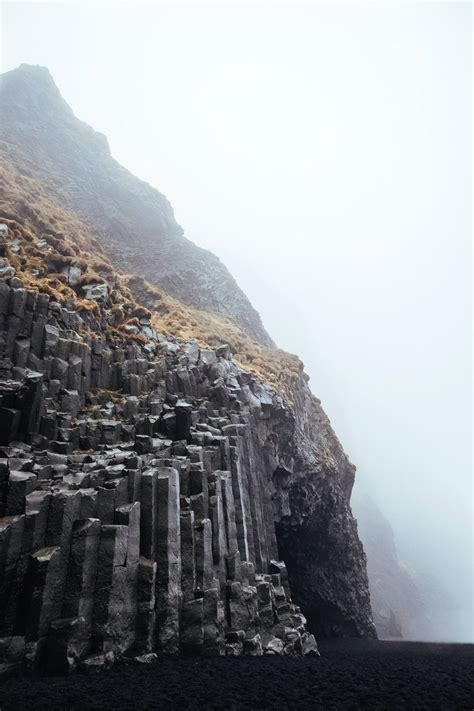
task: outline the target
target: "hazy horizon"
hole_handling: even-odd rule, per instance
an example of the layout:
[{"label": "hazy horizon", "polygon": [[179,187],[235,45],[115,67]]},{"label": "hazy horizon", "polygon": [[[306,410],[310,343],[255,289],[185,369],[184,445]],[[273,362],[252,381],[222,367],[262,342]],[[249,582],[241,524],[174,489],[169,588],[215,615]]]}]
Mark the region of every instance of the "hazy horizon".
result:
[{"label": "hazy horizon", "polygon": [[188,238],[220,256],[259,312],[267,329],[280,347],[300,355],[311,378],[310,385],[323,404],[344,447],[358,469],[355,495],[368,490],[392,524],[401,557],[424,573],[433,574],[462,609],[462,618],[441,624],[443,639],[473,641],[471,400],[472,66],[472,23],[470,3],[436,4],[176,5],[128,3],[5,3],[1,8],[2,73],[24,63],[46,65],[77,116],[108,136],[114,158],[167,195]]}]

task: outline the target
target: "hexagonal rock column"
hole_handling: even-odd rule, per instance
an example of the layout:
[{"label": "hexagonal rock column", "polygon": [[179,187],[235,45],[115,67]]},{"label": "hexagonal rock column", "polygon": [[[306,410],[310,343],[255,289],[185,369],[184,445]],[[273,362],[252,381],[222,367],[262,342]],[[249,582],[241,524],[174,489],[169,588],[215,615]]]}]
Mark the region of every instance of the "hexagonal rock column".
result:
[{"label": "hexagonal rock column", "polygon": [[181,582],[183,601],[186,602],[194,599],[194,593],[196,586],[195,544],[195,534],[194,527],[195,525],[194,512],[190,510],[188,511],[182,511],[180,515],[181,549],[181,557],[182,565]]},{"label": "hexagonal rock column", "polygon": [[217,587],[218,583],[214,576],[213,560],[212,553],[212,525],[210,519],[206,518],[195,525],[195,544],[196,566],[196,591],[202,594],[209,589]]},{"label": "hexagonal rock column", "polygon": [[0,610],[2,611],[0,629],[1,636],[6,633],[3,611],[5,610],[15,575],[17,562],[21,554],[22,542],[25,524],[25,515],[13,516],[0,519]]},{"label": "hexagonal rock column", "polygon": [[126,562],[128,543],[128,527],[121,525],[106,525],[101,527],[101,534],[98,558],[98,570],[95,589],[95,599],[93,615],[93,633],[97,647],[105,652],[112,651],[119,653],[128,648],[133,642],[135,621],[132,615],[128,585]]},{"label": "hexagonal rock column", "polygon": [[219,596],[219,591],[216,589],[209,589],[204,591],[203,606],[203,653],[207,656],[225,655],[225,645],[224,630],[225,616],[224,605]]},{"label": "hexagonal rock column", "polygon": [[54,603],[60,579],[59,572],[61,560],[61,552],[59,546],[53,546],[40,549],[30,557],[30,563],[24,588],[23,608],[26,624],[25,636],[28,641],[36,641],[47,635],[54,613]]},{"label": "hexagonal rock column", "polygon": [[227,554],[226,559],[227,575],[227,579],[232,580],[241,580],[241,559],[238,544],[235,505],[232,484],[232,478],[230,472],[226,471],[217,472],[221,482],[221,487],[224,510],[225,527],[227,542]]},{"label": "hexagonal rock column", "polygon": [[118,507],[115,511],[115,523],[127,526],[126,580],[124,590],[124,608],[129,618],[129,636],[135,636],[135,623],[137,616],[137,598],[138,570],[140,550],[140,512],[141,508],[140,501]]},{"label": "hexagonal rock column", "polygon": [[212,528],[212,551],[214,567],[218,578],[221,585],[224,586],[227,578],[226,561],[228,551],[223,502],[221,480],[218,472],[214,472],[208,476],[209,484],[209,509]]},{"label": "hexagonal rock column", "polygon": [[159,650],[170,652],[179,652],[179,613],[181,602],[181,564],[179,474],[176,469],[169,467],[158,468],[157,491],[157,507],[158,513],[156,531],[155,556],[157,564],[156,589],[156,643]]},{"label": "hexagonal rock column", "polygon": [[231,467],[233,498],[234,500],[238,547],[239,548],[241,560],[246,561],[252,560],[253,546],[253,539],[251,542],[251,525],[248,498],[248,492],[244,482],[244,478],[241,469],[239,459],[239,452],[237,447],[233,446],[230,449]]},{"label": "hexagonal rock column", "polygon": [[47,546],[60,546],[60,560],[58,565],[57,578],[55,589],[56,596],[53,602],[54,619],[60,617],[66,579],[68,558],[69,558],[71,535],[74,521],[80,516],[81,496],[79,491],[64,491],[53,494],[50,500],[45,542]]},{"label": "hexagonal rock column", "polygon": [[24,472],[10,471],[8,482],[8,489],[6,505],[6,514],[12,516],[22,514],[25,510],[26,496],[35,489],[38,483],[36,475],[30,472]]},{"label": "hexagonal rock column", "polygon": [[[45,535],[48,511],[51,493],[43,491],[34,491],[26,497],[26,514],[24,518],[24,527],[22,535],[20,553],[15,563],[13,580],[12,579],[7,602],[1,605],[0,609],[3,614],[6,633],[11,634],[16,630],[21,632],[22,626],[20,621],[19,608],[25,579],[28,570],[31,554],[44,547],[45,543]],[[0,578],[3,576],[0,571]]]},{"label": "hexagonal rock column", "polygon": [[95,585],[97,572],[97,562],[100,539],[101,525],[98,519],[89,518],[76,521],[73,526],[72,532],[70,553],[68,564],[64,599],[61,613],[63,618],[71,618],[82,617],[84,621],[82,629],[83,633],[82,643],[78,647],[82,656],[90,648]]},{"label": "hexagonal rock column", "polygon": [[136,502],[118,507],[115,511],[115,523],[119,525],[126,525],[128,528],[127,551],[126,564],[131,573],[137,568],[140,554],[140,518],[141,506],[140,502]]},{"label": "hexagonal rock column", "polygon": [[156,560],[157,513],[158,508],[157,499],[157,485],[158,473],[157,469],[151,469],[143,472],[141,477],[140,488],[140,501],[141,505],[140,528],[140,551],[143,556],[151,560]]},{"label": "hexagonal rock column", "polygon": [[155,606],[156,599],[155,595],[156,581],[156,573],[157,565],[155,561],[140,557],[138,564],[137,605],[137,625],[136,629],[137,635],[136,645],[139,652],[144,653],[148,653],[153,651],[155,643],[155,621],[156,617]]}]

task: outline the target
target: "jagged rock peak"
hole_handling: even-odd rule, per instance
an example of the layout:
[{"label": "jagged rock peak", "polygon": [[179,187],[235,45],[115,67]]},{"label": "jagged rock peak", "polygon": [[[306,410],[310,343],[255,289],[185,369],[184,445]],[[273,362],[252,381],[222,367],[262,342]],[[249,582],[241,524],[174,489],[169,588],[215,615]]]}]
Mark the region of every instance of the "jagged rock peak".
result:
[{"label": "jagged rock peak", "polygon": [[77,118],[61,96],[48,70],[42,67],[24,65],[0,77],[0,97],[1,109],[0,136],[2,160],[6,149],[17,166],[26,170],[31,177],[41,180],[61,203],[92,223],[101,236],[101,244],[118,266],[143,276],[186,304],[219,312],[229,317],[246,333],[262,345],[273,347],[273,342],[263,327],[260,317],[227,269],[214,254],[197,246],[184,237],[182,228],[176,222],[172,208],[166,197],[120,165],[111,157],[106,138]]}]

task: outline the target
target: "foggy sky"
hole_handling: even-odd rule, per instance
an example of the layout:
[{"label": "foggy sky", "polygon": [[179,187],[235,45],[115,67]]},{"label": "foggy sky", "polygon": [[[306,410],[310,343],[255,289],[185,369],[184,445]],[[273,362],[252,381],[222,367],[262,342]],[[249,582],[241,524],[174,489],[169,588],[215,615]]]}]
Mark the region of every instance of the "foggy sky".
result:
[{"label": "foggy sky", "polygon": [[130,170],[167,194],[188,237],[221,257],[250,298],[278,345],[299,355],[345,449],[358,468],[357,490],[369,489],[393,525],[401,556],[424,570],[435,572],[448,591],[464,608],[462,624],[446,633],[449,638],[473,639],[472,623],[471,296],[471,93],[471,9],[469,4],[192,5],[3,3],[2,23],[2,72],[23,62],[46,65],[77,116],[108,136],[113,155]]}]

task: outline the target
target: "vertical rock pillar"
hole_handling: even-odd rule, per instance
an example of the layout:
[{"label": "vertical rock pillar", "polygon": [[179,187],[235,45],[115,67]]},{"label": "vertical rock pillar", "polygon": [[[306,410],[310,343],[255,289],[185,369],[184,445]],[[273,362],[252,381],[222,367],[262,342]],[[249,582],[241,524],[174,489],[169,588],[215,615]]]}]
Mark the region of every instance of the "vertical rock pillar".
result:
[{"label": "vertical rock pillar", "polygon": [[140,496],[141,507],[140,526],[140,553],[148,559],[155,560],[156,552],[157,512],[157,482],[158,474],[156,469],[151,469],[143,472],[141,477]]},{"label": "vertical rock pillar", "polygon": [[225,585],[227,576],[226,561],[228,551],[222,492],[220,472],[216,471],[209,475],[209,509],[212,528],[212,551],[214,567],[219,581],[223,588]]},{"label": "vertical rock pillar", "polygon": [[155,561],[140,557],[138,565],[137,608],[137,649],[143,653],[147,653],[152,652],[155,646],[155,621],[156,617],[155,606],[156,571],[157,565]]},{"label": "vertical rock pillar", "polygon": [[95,642],[98,648],[106,652],[110,651],[119,652],[126,648],[128,620],[129,610],[124,609],[124,602],[127,572],[126,567],[128,528],[123,525],[103,525],[101,529],[97,574],[95,590],[95,600],[93,617]]},{"label": "vertical rock pillar", "polygon": [[31,556],[24,593],[23,608],[26,624],[25,636],[27,641],[38,642],[47,635],[51,622],[54,617],[54,605],[60,580],[61,551],[57,545],[40,549]]},{"label": "vertical rock pillar", "polygon": [[235,505],[232,484],[232,478],[230,472],[222,470],[219,474],[221,481],[221,487],[224,510],[225,526],[227,541],[227,579],[232,580],[241,580],[241,560],[238,542]]},{"label": "vertical rock pillar", "polygon": [[237,446],[231,446],[230,451],[232,482],[233,496],[235,504],[235,516],[237,532],[238,547],[240,552],[241,561],[252,561],[251,555],[252,551],[249,543],[250,531],[249,524],[248,497],[241,470],[239,459],[239,452]]},{"label": "vertical rock pillar", "polygon": [[174,653],[179,651],[179,616],[181,601],[181,552],[180,529],[180,505],[179,474],[176,469],[169,467],[158,468],[157,489],[157,519],[155,553],[157,565],[156,590],[156,642],[159,650]]},{"label": "vertical rock pillar", "polygon": [[87,652],[90,646],[94,600],[94,594],[97,571],[97,561],[100,538],[101,525],[98,519],[89,518],[76,521],[73,526],[71,540],[71,546],[68,564],[65,591],[61,613],[63,618],[69,618],[82,617],[84,620],[82,644],[80,646],[81,654]]},{"label": "vertical rock pillar", "polygon": [[183,602],[194,600],[194,593],[196,586],[195,542],[195,533],[194,528],[195,524],[194,513],[191,509],[187,511],[182,511],[180,515],[181,541],[181,550],[182,570],[181,579]]},{"label": "vertical rock pillar", "polygon": [[196,562],[196,590],[199,595],[203,595],[205,591],[218,586],[218,583],[214,576],[213,560],[212,553],[212,525],[210,519],[204,519],[195,526],[195,540]]},{"label": "vertical rock pillar", "polygon": [[55,588],[55,597],[53,604],[54,618],[60,618],[66,581],[67,567],[70,549],[71,535],[74,521],[80,516],[81,496],[79,491],[63,491],[54,494],[51,498],[48,513],[48,518],[45,543],[47,547],[59,546],[60,552],[60,560],[57,573],[58,578]]}]

